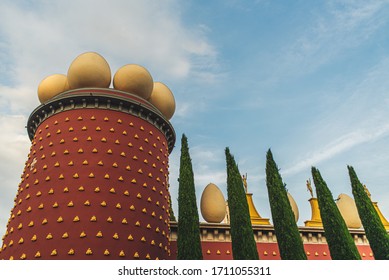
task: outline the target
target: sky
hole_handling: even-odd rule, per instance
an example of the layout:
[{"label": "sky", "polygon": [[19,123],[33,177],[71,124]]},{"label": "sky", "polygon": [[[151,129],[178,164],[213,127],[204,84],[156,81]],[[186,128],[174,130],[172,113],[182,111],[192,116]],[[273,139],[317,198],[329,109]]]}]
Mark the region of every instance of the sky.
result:
[{"label": "sky", "polygon": [[227,198],[225,148],[229,147],[242,174],[247,174],[248,190],[252,193],[256,208],[262,217],[271,218],[265,178],[266,151],[271,149],[286,187],[298,205],[300,214],[298,225],[302,226],[311,216],[306,180],[311,178],[310,170],[313,165],[318,168],[335,198],[342,193],[352,196],[347,165],[354,166],[360,180],[367,186],[384,215],[389,219],[389,16],[389,1],[330,0],[326,1],[220,0],[209,1],[149,0],[72,1],[24,0],[19,1],[1,0],[0,8],[0,234],[4,233],[30,146],[25,127],[30,113],[38,106],[37,87],[46,76],[57,73],[66,74],[70,64],[79,54],[89,51],[99,52],[107,61],[113,74],[123,65],[133,63],[142,65],[150,71],[154,81],[162,81],[173,91],[176,102],[176,111],[171,121],[177,136],[176,145],[170,156],[170,182],[174,213],[178,214],[177,196],[181,137],[187,135],[192,160],[198,204],[203,190],[211,182],[217,185]]}]

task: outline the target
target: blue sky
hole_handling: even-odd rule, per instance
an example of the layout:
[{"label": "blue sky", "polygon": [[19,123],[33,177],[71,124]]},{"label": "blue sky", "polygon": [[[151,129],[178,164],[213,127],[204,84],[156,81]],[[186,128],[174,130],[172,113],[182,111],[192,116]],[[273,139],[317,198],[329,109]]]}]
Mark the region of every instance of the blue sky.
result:
[{"label": "blue sky", "polygon": [[66,73],[71,61],[85,51],[96,51],[106,58],[113,73],[124,64],[135,63],[145,66],[156,81],[163,81],[173,90],[178,108],[171,121],[177,133],[176,146],[170,157],[170,181],[174,209],[177,215],[177,203],[180,142],[183,132],[188,137],[195,177],[198,201],[207,183],[214,182],[226,195],[226,178],[224,150],[228,145],[238,164],[240,171],[248,174],[248,185],[259,213],[264,217],[271,218],[265,181],[265,165],[266,151],[271,148],[287,188],[297,202],[300,212],[299,226],[310,218],[309,194],[304,183],[311,177],[310,166],[318,167],[335,197],[342,193],[352,196],[346,165],[353,165],[360,179],[366,184],[385,216],[389,218],[389,109],[389,33],[389,1],[236,1],[232,0],[198,1],[91,1],[4,1],[0,3],[0,138],[0,180],[0,232],[4,231],[29,148],[29,143],[25,127],[29,114],[39,103],[36,92],[42,78],[55,73]]}]

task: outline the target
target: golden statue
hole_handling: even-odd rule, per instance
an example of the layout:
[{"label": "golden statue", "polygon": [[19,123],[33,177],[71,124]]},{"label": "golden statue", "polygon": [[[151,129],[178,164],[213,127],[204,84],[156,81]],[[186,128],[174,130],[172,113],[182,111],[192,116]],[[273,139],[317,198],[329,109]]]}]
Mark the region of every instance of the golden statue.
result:
[{"label": "golden statue", "polygon": [[247,179],[247,172],[246,175],[242,175],[242,178],[244,187],[246,194],[248,192]]},{"label": "golden statue", "polygon": [[311,184],[311,180],[309,178],[306,182],[308,192],[309,191],[312,198],[314,197],[312,188]]},{"label": "golden statue", "polygon": [[363,185],[364,189],[365,193],[366,193],[370,200],[371,200],[371,194],[369,190],[368,189],[365,184]]}]

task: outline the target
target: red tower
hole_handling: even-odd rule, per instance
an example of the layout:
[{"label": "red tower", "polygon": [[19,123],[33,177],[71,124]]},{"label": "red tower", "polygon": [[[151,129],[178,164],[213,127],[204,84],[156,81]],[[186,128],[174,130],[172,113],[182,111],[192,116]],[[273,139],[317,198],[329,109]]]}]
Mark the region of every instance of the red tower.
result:
[{"label": "red tower", "polygon": [[155,107],[140,97],[124,92],[112,89],[94,88],[83,88],[62,93],[39,106],[29,117],[27,128],[32,144],[19,186],[0,252],[0,259],[168,259],[170,255],[169,238],[169,218],[168,157],[175,143],[175,133],[173,127]]}]

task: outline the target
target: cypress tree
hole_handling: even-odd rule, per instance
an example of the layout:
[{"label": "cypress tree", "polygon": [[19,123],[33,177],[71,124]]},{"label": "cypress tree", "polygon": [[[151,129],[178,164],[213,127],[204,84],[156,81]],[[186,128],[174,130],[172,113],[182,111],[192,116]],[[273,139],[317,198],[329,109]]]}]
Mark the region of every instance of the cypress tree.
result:
[{"label": "cypress tree", "polygon": [[177,231],[178,235],[177,240],[177,247],[178,251],[177,256],[177,260],[196,260],[203,259],[201,245],[200,237],[199,218],[196,200],[193,169],[188,146],[187,137],[183,134],[181,142],[181,153],[180,162],[179,179],[178,202],[178,227]]},{"label": "cypress tree", "polygon": [[232,244],[232,248],[233,258],[239,260],[258,260],[259,258],[253,231],[246,197],[241,176],[233,156],[231,155],[228,146],[225,150],[227,170],[227,188],[228,202],[230,213],[230,221]]},{"label": "cypress tree", "polygon": [[359,215],[360,218],[364,227],[366,236],[369,241],[370,246],[373,252],[375,259],[385,260],[389,260],[389,236],[378,215],[369,196],[366,193],[362,184],[359,180],[353,167],[348,165],[348,169],[352,188],[352,191]]},{"label": "cypress tree", "polygon": [[174,214],[172,203],[170,192],[169,193],[169,213],[170,221],[172,221],[176,222],[176,218]]},{"label": "cypress tree", "polygon": [[318,169],[313,166],[311,170],[315,186],[320,212],[327,241],[332,260],[360,260],[361,258],[354,241],[340,212],[326,183],[323,179]]},{"label": "cypress tree", "polygon": [[288,260],[303,260],[307,259],[300,235],[291,206],[288,199],[286,190],[277,166],[274,160],[270,148],[267,153],[266,168],[266,181],[271,209],[272,219],[274,224],[274,228],[277,239],[279,251],[280,251],[281,259]]}]

